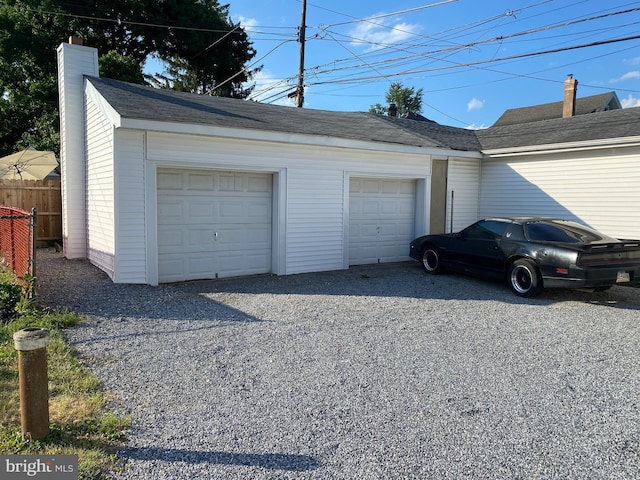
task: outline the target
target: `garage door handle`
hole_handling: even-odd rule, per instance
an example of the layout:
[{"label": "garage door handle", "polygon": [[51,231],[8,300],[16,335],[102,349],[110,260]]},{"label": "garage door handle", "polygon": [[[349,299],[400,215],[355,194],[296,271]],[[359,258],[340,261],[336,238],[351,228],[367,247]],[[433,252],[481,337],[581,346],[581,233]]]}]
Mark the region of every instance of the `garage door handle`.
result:
[{"label": "garage door handle", "polygon": [[218,232],[214,232],[214,240],[217,240],[218,236]]}]

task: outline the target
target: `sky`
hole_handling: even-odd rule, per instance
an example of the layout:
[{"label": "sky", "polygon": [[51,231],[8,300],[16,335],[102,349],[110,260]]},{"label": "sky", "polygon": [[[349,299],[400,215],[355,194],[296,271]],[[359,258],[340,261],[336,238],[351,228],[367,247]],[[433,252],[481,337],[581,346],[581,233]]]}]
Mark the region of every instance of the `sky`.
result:
[{"label": "sky", "polygon": [[[492,125],[506,109],[559,101],[563,99],[564,81],[570,73],[578,80],[578,97],[615,91],[625,107],[640,106],[640,1],[606,0],[405,0],[392,2],[380,0],[307,0],[305,47],[305,108],[339,111],[367,111],[376,103],[385,104],[385,95],[393,81],[423,92],[423,115],[439,123],[464,128],[485,128]],[[224,0],[221,4],[229,3],[230,18],[246,29],[257,53],[251,64],[263,68],[256,77],[252,99],[262,102],[293,106],[295,101],[287,97],[297,86],[300,45],[296,40],[301,22],[302,0]]]}]

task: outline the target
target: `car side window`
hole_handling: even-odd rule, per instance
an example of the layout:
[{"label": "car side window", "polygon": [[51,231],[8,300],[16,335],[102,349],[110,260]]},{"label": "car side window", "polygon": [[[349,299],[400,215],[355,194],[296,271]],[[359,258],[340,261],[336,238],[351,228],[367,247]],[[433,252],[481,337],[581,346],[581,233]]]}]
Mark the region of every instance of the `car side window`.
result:
[{"label": "car side window", "polygon": [[567,243],[578,243],[579,239],[572,235],[564,229],[560,227],[546,223],[531,223],[527,225],[527,234],[530,241]]},{"label": "car side window", "polygon": [[487,221],[481,221],[468,227],[462,231],[463,236],[467,238],[476,239],[494,240],[502,237],[507,227],[507,224],[503,222]]},{"label": "car side window", "polygon": [[509,224],[504,234],[504,238],[511,241],[522,241],[525,239],[524,236],[523,229],[522,225],[518,224]]}]

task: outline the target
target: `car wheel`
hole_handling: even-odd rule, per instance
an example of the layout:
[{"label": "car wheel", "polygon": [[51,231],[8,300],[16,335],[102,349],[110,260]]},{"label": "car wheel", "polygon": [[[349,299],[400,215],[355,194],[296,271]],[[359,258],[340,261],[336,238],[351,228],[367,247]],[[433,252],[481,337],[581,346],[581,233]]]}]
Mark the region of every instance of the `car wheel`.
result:
[{"label": "car wheel", "polygon": [[508,283],[512,291],[517,295],[523,297],[531,297],[541,293],[543,286],[540,274],[535,264],[531,261],[527,259],[518,259],[511,264],[508,271]]},{"label": "car wheel", "polygon": [[422,255],[422,264],[425,271],[431,274],[436,274],[441,273],[443,269],[441,259],[440,253],[436,247],[430,245],[425,248]]}]

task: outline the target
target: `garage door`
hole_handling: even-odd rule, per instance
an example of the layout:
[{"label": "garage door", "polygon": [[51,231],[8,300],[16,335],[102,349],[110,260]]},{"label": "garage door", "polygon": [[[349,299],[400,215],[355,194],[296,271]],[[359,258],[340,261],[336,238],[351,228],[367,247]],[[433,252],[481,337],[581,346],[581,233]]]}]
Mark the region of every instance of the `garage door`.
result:
[{"label": "garage door", "polygon": [[408,260],[409,244],[414,235],[415,203],[415,180],[376,179],[372,178],[351,178],[350,183],[349,238],[349,264],[353,265],[402,261]]},{"label": "garage door", "polygon": [[271,174],[235,172],[165,169],[158,169],[158,273],[160,282],[167,282],[228,277],[271,272],[272,186]]}]

